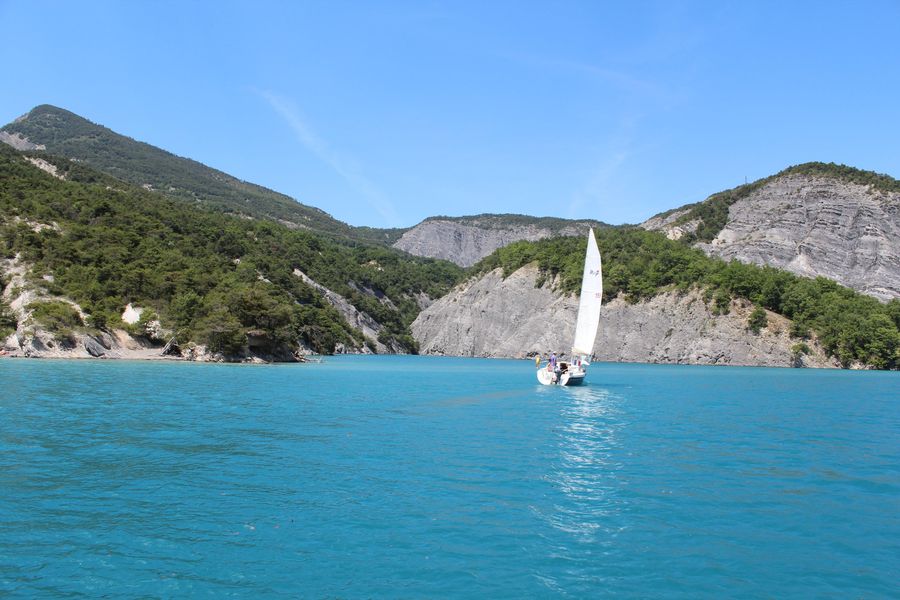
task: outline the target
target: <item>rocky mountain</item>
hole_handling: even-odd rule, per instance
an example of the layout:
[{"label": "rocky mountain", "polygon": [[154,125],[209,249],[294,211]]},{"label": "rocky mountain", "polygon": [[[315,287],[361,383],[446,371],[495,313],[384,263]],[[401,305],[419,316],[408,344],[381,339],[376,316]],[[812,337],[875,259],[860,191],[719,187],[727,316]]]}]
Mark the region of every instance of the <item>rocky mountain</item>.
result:
[{"label": "rocky mountain", "polygon": [[387,244],[394,242],[404,230],[353,227],[335,219],[320,209],[302,204],[292,198],[261,186],[244,181],[193,160],[177,156],[164,150],[120,134],[66,110],[48,105],[40,105],[0,129],[0,141],[20,150],[39,151],[81,162],[118,179],[193,204],[199,204],[237,215],[274,220],[291,227],[302,227],[344,238]]},{"label": "rocky mountain", "polygon": [[684,239],[712,256],[779,268],[808,277],[823,276],[882,300],[900,297],[900,182],[890,177],[836,165],[810,163],[788,169],[772,177],[713,196],[703,202],[658,215],[642,224],[645,229],[662,231],[672,239]]},{"label": "rocky mountain", "polygon": [[534,217],[519,215],[482,214],[468,217],[432,217],[405,231],[392,246],[414,255],[448,260],[464,267],[470,267],[497,249],[519,240],[535,241],[553,236],[583,235],[590,227],[600,228],[609,226],[596,221],[586,220],[577,221],[550,217]]},{"label": "rocky mountain", "polygon": [[[699,292],[695,290],[687,292],[669,291],[633,305],[620,296],[603,306],[601,324],[594,350],[597,359],[604,361],[728,365],[837,367],[837,361],[828,357],[815,342],[808,343],[809,353],[797,352],[796,341],[789,336],[790,321],[769,311],[767,325],[756,334],[747,328],[750,302],[732,300],[728,314],[717,314]],[[504,279],[502,269],[496,269],[466,281],[422,312],[410,327],[423,354],[522,358],[555,351],[567,351],[573,337],[578,304],[577,295],[558,293],[558,281],[546,281],[534,264],[520,268]]]}]

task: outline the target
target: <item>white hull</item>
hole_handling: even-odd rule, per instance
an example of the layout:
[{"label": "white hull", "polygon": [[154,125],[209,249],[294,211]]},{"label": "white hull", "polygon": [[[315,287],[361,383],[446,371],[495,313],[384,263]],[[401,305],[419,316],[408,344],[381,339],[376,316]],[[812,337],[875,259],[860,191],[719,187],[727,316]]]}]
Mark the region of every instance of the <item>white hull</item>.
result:
[{"label": "white hull", "polygon": [[537,378],[540,383],[544,385],[550,385],[554,384],[553,379],[554,374],[546,369],[542,368],[537,370]]},{"label": "white hull", "polygon": [[554,383],[554,373],[544,368],[537,370],[537,378],[540,383],[544,385],[552,385],[556,384],[566,386],[575,386],[583,383],[586,376],[586,372],[582,370],[562,373],[559,377],[559,381]]}]

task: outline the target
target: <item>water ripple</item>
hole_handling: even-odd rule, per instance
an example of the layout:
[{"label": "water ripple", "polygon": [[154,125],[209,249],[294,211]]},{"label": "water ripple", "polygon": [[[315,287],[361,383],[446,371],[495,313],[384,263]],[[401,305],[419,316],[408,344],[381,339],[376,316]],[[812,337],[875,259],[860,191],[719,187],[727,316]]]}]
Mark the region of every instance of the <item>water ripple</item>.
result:
[{"label": "water ripple", "polygon": [[573,389],[536,386],[527,362],[395,357],[337,357],[319,365],[244,366],[50,361],[0,361],[5,393],[0,401],[0,594],[25,597],[497,597],[889,597],[898,593],[894,577],[900,532],[900,420],[896,404],[897,374],[595,365],[588,385]]}]

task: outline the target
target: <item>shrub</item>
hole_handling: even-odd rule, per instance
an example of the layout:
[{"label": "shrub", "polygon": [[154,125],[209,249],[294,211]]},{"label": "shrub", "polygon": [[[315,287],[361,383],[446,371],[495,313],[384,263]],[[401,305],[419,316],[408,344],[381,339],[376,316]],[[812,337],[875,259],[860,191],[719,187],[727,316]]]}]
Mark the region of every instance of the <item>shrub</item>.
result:
[{"label": "shrub", "polygon": [[714,296],[714,302],[713,313],[717,315],[723,315],[728,314],[730,310],[731,296],[725,289],[719,289]]},{"label": "shrub", "polygon": [[790,336],[795,338],[804,339],[808,339],[810,335],[809,327],[805,321],[797,319],[793,321],[790,328]]},{"label": "shrub", "polygon": [[35,302],[28,305],[27,309],[32,311],[32,318],[37,322],[50,331],[68,334],[74,328],[83,326],[84,324],[79,314],[72,305],[59,301],[47,301],[45,302]]},{"label": "shrub", "polygon": [[17,320],[15,315],[9,306],[0,299],[0,340],[4,339],[13,332],[14,332],[17,326]]},{"label": "shrub", "polygon": [[806,355],[810,354],[811,350],[809,346],[804,342],[800,342],[795,344],[791,347],[791,351],[794,356],[798,357],[801,355]]},{"label": "shrub", "polygon": [[748,319],[748,329],[757,334],[764,328],[767,326],[767,315],[765,309],[757,305],[751,313]]}]

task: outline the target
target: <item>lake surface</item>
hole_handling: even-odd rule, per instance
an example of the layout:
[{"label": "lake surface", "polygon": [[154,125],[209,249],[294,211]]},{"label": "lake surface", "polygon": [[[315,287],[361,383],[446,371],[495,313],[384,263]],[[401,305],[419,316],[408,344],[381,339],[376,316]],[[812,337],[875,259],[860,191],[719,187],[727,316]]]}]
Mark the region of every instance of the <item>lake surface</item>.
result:
[{"label": "lake surface", "polygon": [[322,364],[251,366],[144,362],[0,360],[0,596],[59,597],[551,598],[555,597],[878,598],[900,596],[900,373],[594,364],[583,388],[540,387],[529,361],[404,357],[333,357]]}]

